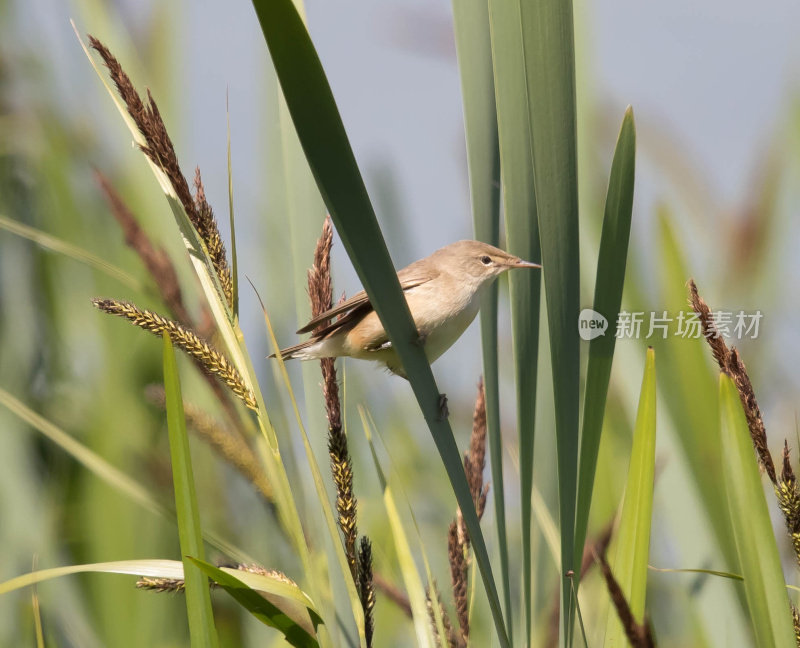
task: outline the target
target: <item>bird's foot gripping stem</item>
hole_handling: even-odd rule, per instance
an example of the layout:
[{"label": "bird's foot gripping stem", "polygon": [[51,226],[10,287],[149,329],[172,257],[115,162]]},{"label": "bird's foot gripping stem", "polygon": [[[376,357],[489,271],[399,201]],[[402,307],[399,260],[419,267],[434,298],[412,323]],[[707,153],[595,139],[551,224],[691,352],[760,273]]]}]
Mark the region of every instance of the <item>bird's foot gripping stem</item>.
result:
[{"label": "bird's foot gripping stem", "polygon": [[439,394],[439,420],[443,421],[447,419],[449,416],[448,400],[447,399],[446,394]]}]

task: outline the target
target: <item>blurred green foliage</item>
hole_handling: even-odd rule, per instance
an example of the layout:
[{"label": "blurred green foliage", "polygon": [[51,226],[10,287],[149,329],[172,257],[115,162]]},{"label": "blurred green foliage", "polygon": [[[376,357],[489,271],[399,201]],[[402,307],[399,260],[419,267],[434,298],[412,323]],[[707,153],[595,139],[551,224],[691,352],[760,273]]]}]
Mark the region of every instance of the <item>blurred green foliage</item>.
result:
[{"label": "blurred green foliage", "polygon": [[[176,266],[191,313],[201,312],[202,296],[161,193],[139,156],[133,154],[118,118],[76,45],[68,51],[69,66],[47,59],[24,32],[14,32],[16,7],[0,2],[0,214],[69,242],[116,265],[142,283],[140,292],[80,263],[0,229],[0,387],[64,430],[169,504],[172,494],[165,415],[144,398],[145,387],[161,381],[161,348],[155,339],[91,308],[92,296],[116,296],[159,311],[164,308],[138,257],[127,247],[92,174],[101,168],[153,239],[167,249]],[[754,176],[740,203],[725,207],[684,180],[697,170],[654,138],[639,140],[645,168],[665,206],[657,211],[653,198],[636,202],[623,308],[632,311],[673,311],[685,305],[685,281],[693,274],[712,307],[764,311],[766,317],[759,339],[742,342],[742,351],[764,410],[774,452],[785,436],[796,442],[792,424],[797,380],[779,360],[797,350],[793,324],[796,230],[792,224],[800,133],[797,107],[788,103],[781,123],[765,134],[764,157],[753,162]],[[175,525],[114,490],[4,408],[0,408],[0,545],[3,549],[0,582],[39,567],[123,559],[180,557]],[[718,407],[709,352],[698,342],[657,339],[659,407],[651,565],[729,569],[733,548],[727,535],[717,441]],[[372,539],[376,571],[395,585],[403,582],[372,456],[360,433],[356,406],[366,403],[375,417],[393,468],[412,507],[433,573],[449,602],[446,533],[456,502],[405,385],[375,380],[345,363],[345,410],[359,502],[359,527]],[[262,198],[266,218],[256,224],[237,211],[237,225],[259,239],[258,278],[280,338],[289,337],[305,308],[303,267],[323,213],[307,174],[295,183],[285,174],[288,164],[303,168],[281,122],[272,72],[257,80],[266,106],[265,160],[238,161],[235,134],[233,168],[259,163],[275,191]],[[176,646],[188,643],[184,604],[180,597],[136,591],[131,577],[90,574],[51,581],[37,586],[47,645],[104,646]],[[739,583],[704,575],[649,573],[647,608],[661,646],[748,644],[748,622]],[[300,562],[277,531],[275,517],[246,481],[194,438],[192,448],[203,525],[263,564],[303,580]],[[102,29],[139,87],[151,86],[180,150],[192,132],[181,132],[181,114],[194,110],[183,94],[179,45],[165,34],[181,28],[168,10],[154,10],[148,23],[130,35],[119,29],[117,7],[81,2],[82,28]],[[617,347],[603,429],[588,536],[591,541],[615,517],[622,496],[647,341],[622,340]],[[586,99],[579,86],[581,188],[582,303],[588,303],[599,233],[616,128],[625,102],[607,109]],[[248,339],[295,493],[306,519],[317,520],[315,497],[284,391],[263,356],[267,343]],[[543,338],[538,383],[533,483],[557,521],[556,471],[549,345]],[[547,645],[558,595],[558,569],[533,511],[533,645]],[[514,425],[507,317],[500,315],[500,391],[508,510],[519,509],[519,447]],[[261,645],[272,635],[225,595],[211,594],[221,645]],[[0,597],[0,645],[34,645],[31,592],[27,590]],[[590,646],[602,643],[608,609],[606,587],[592,570],[582,584],[580,601]],[[315,366],[302,368],[306,419],[318,462],[324,467],[327,457]],[[379,594],[376,623],[379,645],[407,645],[414,628],[401,610]],[[189,362],[179,359],[184,398],[222,415],[207,386]],[[521,600],[519,515],[508,515],[511,600]],[[489,645],[493,624],[480,588],[473,613],[473,645]],[[474,393],[449,393],[455,429],[468,430]],[[338,645],[354,635],[348,621],[325,619]],[[287,244],[288,204],[306,218]],[[74,83],[83,100],[79,110],[64,100],[64,86]],[[242,281],[243,318],[258,313]],[[388,217],[399,238],[412,239],[399,217]],[[792,560],[780,527],[777,540],[787,566]],[[484,532],[495,564],[498,550],[494,533]],[[521,637],[522,616],[516,613],[514,637]],[[506,289],[501,285],[501,315],[507,311]],[[230,559],[209,547],[210,561]],[[300,368],[289,367],[298,393]],[[217,204],[218,219],[225,221],[226,205]],[[490,505],[482,527],[494,523]],[[796,583],[796,569],[788,568],[788,583]]]}]

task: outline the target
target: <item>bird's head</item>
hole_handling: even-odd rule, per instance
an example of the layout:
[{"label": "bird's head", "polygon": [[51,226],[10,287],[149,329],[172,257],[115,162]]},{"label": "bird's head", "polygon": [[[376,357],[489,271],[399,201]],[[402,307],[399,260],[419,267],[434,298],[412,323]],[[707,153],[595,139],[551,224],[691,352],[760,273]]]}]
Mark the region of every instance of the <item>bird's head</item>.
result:
[{"label": "bird's head", "polygon": [[492,280],[507,270],[517,268],[542,268],[539,264],[528,262],[488,244],[479,241],[469,240],[462,240],[449,245],[441,249],[436,253],[440,258],[440,262],[458,276],[469,278],[471,282],[481,285]]}]

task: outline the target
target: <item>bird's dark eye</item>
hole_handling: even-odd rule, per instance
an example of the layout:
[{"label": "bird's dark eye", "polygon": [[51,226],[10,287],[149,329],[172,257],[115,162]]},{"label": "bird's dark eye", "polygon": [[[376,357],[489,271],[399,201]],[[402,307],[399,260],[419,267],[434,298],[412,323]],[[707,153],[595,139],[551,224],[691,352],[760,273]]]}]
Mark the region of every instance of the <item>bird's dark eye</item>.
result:
[{"label": "bird's dark eye", "polygon": [[480,258],[481,263],[487,266],[491,264],[492,260],[489,256],[485,255]]}]

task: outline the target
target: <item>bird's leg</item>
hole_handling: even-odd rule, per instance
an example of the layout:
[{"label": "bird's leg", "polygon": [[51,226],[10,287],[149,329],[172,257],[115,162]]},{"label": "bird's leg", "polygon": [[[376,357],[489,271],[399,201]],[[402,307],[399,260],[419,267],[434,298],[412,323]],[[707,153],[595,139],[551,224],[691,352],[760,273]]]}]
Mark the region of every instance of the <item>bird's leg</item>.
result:
[{"label": "bird's leg", "polygon": [[411,342],[418,346],[424,348],[425,343],[426,341],[427,335],[423,334],[420,334],[417,330],[417,335]]},{"label": "bird's leg", "polygon": [[449,416],[448,400],[447,399],[446,394],[439,394],[439,420],[443,421],[447,419]]}]

